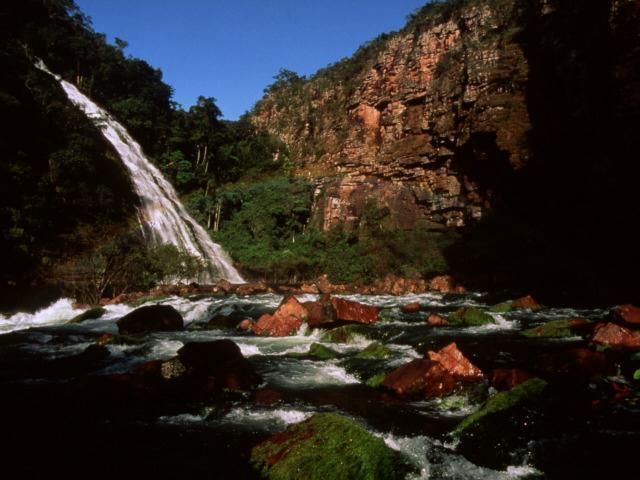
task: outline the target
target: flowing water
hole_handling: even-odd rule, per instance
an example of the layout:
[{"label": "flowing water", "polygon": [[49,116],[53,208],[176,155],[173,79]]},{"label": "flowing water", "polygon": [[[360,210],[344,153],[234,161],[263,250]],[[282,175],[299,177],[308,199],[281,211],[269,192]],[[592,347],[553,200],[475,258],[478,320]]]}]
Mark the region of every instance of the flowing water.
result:
[{"label": "flowing water", "polygon": [[[79,324],[67,324],[68,319],[82,312],[65,298],[38,312],[0,316],[0,422],[11,445],[5,456],[24,466],[27,477],[72,466],[71,471],[86,469],[112,475],[154,477],[199,475],[205,478],[257,478],[248,460],[251,447],[273,434],[320,411],[333,411],[352,418],[399,452],[415,468],[409,479],[451,479],[584,478],[620,471],[621,459],[633,465],[630,449],[640,446],[640,410],[628,404],[613,404],[591,409],[574,408],[570,390],[539,407],[541,412],[529,412],[536,429],[515,440],[503,440],[503,430],[496,430],[485,442],[491,449],[480,456],[460,450],[450,433],[457,423],[480,407],[491,391],[485,387],[433,400],[405,401],[366,385],[366,380],[455,341],[462,352],[486,373],[497,367],[530,366],[537,355],[587,344],[580,336],[560,339],[528,339],[519,334],[526,328],[564,317],[604,318],[606,310],[545,309],[538,312],[524,311],[493,315],[497,323],[481,327],[427,327],[423,318],[430,312],[445,314],[465,305],[487,306],[489,300],[478,294],[455,295],[361,296],[345,297],[381,307],[382,321],[362,328],[351,343],[324,343],[321,330],[302,328],[296,335],[280,338],[259,337],[230,328],[207,326],[208,319],[218,315],[252,319],[275,309],[283,297],[271,294],[242,297],[171,297],[150,302],[174,306],[185,317],[185,331],[147,334],[134,343],[108,346],[109,357],[73,363],[102,333],[118,333],[115,321],[135,307],[123,304],[108,306],[102,317]],[[219,405],[183,402],[173,399],[161,405],[143,403],[144,390],[123,398],[117,389],[86,395],[95,380],[111,374],[122,378],[150,360],[170,360],[185,343],[224,338],[235,341],[263,379],[260,390],[277,393],[275,401],[259,401],[251,395],[238,395]],[[393,354],[384,360],[363,360],[355,356],[374,340],[385,344]],[[322,343],[338,352],[338,359],[320,361],[295,355],[308,351],[312,343]],[[420,313],[402,313],[400,306],[417,301],[424,307]],[[30,455],[43,459],[30,465],[19,460]],[[315,299],[314,295],[302,295],[300,301]]]},{"label": "flowing water", "polygon": [[58,80],[70,101],[84,112],[100,130],[105,138],[111,143],[119,155],[128,171],[141,204],[138,210],[138,218],[145,238],[152,244],[171,244],[204,260],[209,266],[208,272],[197,280],[202,283],[213,283],[213,280],[222,278],[234,283],[244,283],[243,278],[233,266],[230,258],[219,245],[213,242],[205,230],[189,214],[180,201],[174,188],[145,155],[141,147],[129,134],[126,129],[107,112],[93,102],[75,86],[50,72],[41,60],[35,65],[41,70],[53,76]]}]

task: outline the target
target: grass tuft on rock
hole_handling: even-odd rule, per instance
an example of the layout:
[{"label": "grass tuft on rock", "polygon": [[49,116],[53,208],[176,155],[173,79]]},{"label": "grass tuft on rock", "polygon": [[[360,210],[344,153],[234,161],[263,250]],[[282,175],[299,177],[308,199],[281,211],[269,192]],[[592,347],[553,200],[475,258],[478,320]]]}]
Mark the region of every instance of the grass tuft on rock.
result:
[{"label": "grass tuft on rock", "polygon": [[451,325],[460,326],[480,326],[488,324],[495,323],[494,318],[489,314],[475,307],[463,307],[448,316],[448,320]]},{"label": "grass tuft on rock", "polygon": [[566,320],[556,320],[550,321],[542,325],[521,332],[523,336],[532,337],[560,338],[575,336],[570,327],[570,321],[565,319]]},{"label": "grass tuft on rock", "polygon": [[356,358],[363,359],[374,359],[376,360],[385,359],[392,355],[392,351],[384,345],[378,342],[373,342],[355,356]]}]

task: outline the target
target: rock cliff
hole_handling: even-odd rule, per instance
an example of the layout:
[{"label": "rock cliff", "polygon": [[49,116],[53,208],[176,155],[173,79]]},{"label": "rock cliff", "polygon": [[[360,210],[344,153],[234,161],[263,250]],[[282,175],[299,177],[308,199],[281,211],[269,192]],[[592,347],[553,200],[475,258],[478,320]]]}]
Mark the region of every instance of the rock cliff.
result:
[{"label": "rock cliff", "polygon": [[[379,37],[358,50],[354,56],[321,70],[307,80],[294,75],[273,84],[251,114],[253,123],[282,138],[288,146],[298,175],[307,177],[317,184],[313,221],[324,229],[339,225],[354,230],[374,212],[383,229],[411,229],[418,221],[429,226],[463,227],[487,215],[514,187],[514,178],[533,161],[538,135],[535,116],[546,109],[533,105],[533,101],[550,102],[550,98],[534,98],[532,64],[538,61],[546,40],[552,44],[554,39],[534,37],[569,20],[573,12],[598,7],[611,36],[629,14],[637,15],[637,1],[599,1],[583,9],[579,2],[552,0],[457,0],[429,4],[412,15],[403,30]],[[630,66],[638,57],[627,56],[620,74],[630,76]],[[582,73],[567,77],[567,81],[582,79]]]}]

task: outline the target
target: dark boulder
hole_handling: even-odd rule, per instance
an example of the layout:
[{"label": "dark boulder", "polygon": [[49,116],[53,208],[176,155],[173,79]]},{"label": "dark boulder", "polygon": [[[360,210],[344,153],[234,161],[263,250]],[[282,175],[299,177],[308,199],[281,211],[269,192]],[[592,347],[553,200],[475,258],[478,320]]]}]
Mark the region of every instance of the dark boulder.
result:
[{"label": "dark boulder", "polygon": [[500,391],[505,391],[513,389],[516,386],[534,377],[533,375],[526,371],[519,369],[496,368],[493,372],[491,379],[491,386]]},{"label": "dark boulder", "polygon": [[129,313],[117,321],[118,328],[120,334],[128,334],[143,333],[159,331],[175,331],[184,329],[184,322],[182,316],[176,309],[171,306],[165,305],[150,305],[141,307]]}]

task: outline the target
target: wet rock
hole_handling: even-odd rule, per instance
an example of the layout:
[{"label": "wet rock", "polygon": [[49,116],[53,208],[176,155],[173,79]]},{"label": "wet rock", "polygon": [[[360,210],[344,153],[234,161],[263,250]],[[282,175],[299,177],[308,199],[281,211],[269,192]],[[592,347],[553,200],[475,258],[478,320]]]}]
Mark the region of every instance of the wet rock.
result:
[{"label": "wet rock", "polygon": [[248,390],[258,386],[260,378],[252,364],[242,354],[239,347],[232,340],[225,339],[205,342],[191,342],[184,345],[178,352],[178,358],[186,370],[188,376],[205,381],[206,387],[211,390],[220,390],[224,389],[235,390]]},{"label": "wet rock", "polygon": [[337,319],[341,321],[368,324],[376,323],[378,320],[378,307],[366,305],[336,297],[331,298],[331,302],[336,312]]},{"label": "wet rock", "polygon": [[318,288],[315,284],[302,284],[300,288],[300,292],[304,294],[316,294],[320,293],[319,289]]},{"label": "wet rock", "polygon": [[640,331],[632,330],[613,323],[601,323],[596,325],[592,342],[600,344],[624,348],[636,349],[640,349]]},{"label": "wet rock", "polygon": [[496,313],[506,313],[510,312],[514,309],[511,301],[506,301],[494,305],[490,307],[489,311]]},{"label": "wet rock", "polygon": [[402,310],[403,313],[416,313],[420,311],[421,307],[420,303],[416,302],[412,302],[403,306],[401,310]]},{"label": "wet rock", "polygon": [[463,441],[469,439],[473,441],[474,437],[481,442],[484,436],[478,434],[474,435],[474,431],[483,428],[489,428],[493,415],[506,411],[524,402],[531,401],[537,397],[547,388],[547,384],[544,380],[537,378],[533,378],[515,387],[511,390],[498,393],[489,399],[478,411],[464,419],[456,428],[453,433],[455,436],[463,437]]},{"label": "wet rock", "polygon": [[356,358],[365,359],[385,359],[391,356],[392,352],[389,348],[382,344],[378,342],[373,342],[355,356]]},{"label": "wet rock", "polygon": [[301,303],[308,313],[307,322],[311,328],[315,328],[319,326],[334,323],[337,319],[336,311],[332,304],[330,296],[327,294],[323,294],[318,301],[313,301]]},{"label": "wet rock", "polygon": [[544,307],[536,301],[531,295],[527,295],[527,296],[516,299],[511,301],[511,305],[513,309],[529,309],[533,311],[539,310]]},{"label": "wet rock", "polygon": [[612,311],[612,315],[615,320],[624,323],[634,325],[640,325],[640,307],[632,306],[634,305],[621,305],[617,307]]},{"label": "wet rock", "polygon": [[571,337],[575,335],[571,327],[571,320],[561,319],[563,320],[554,320],[533,328],[522,331],[521,334],[528,337],[564,338],[567,337]]},{"label": "wet rock", "polygon": [[295,297],[289,296],[284,299],[273,315],[268,314],[262,315],[253,326],[253,332],[258,335],[275,336],[287,336],[295,334],[302,325],[302,324],[308,317],[308,312]]},{"label": "wet rock", "polygon": [[254,326],[254,321],[250,319],[245,319],[243,320],[237,324],[236,328],[239,330],[248,331],[252,331]]},{"label": "wet rock", "polygon": [[307,352],[292,352],[288,354],[289,357],[296,358],[304,359],[323,360],[328,360],[336,358],[339,356],[339,353],[332,349],[326,346],[319,343],[313,343]]},{"label": "wet rock", "polygon": [[325,342],[336,343],[350,343],[354,341],[358,335],[364,335],[361,325],[345,325],[343,326],[326,331],[321,337],[321,341]]},{"label": "wet rock", "polygon": [[298,478],[308,480],[349,479],[363,478],[372,479],[400,479],[407,475],[407,468],[401,463],[399,455],[388,447],[381,438],[374,436],[353,421],[333,413],[318,413],[306,421],[288,427],[284,432],[275,435],[252,449],[251,462],[261,473],[264,477],[272,479],[289,479]]},{"label": "wet rock", "polygon": [[480,369],[475,366],[461,353],[454,342],[437,352],[428,351],[427,358],[414,360],[387,374],[382,385],[401,396],[423,396],[427,398],[445,395],[454,391],[466,384],[477,383],[483,381],[484,377]]},{"label": "wet rock", "polygon": [[165,305],[151,305],[141,307],[129,313],[117,321],[119,333],[126,334],[145,333],[159,331],[175,331],[184,329],[184,323],[181,314],[171,306]]},{"label": "wet rock", "polygon": [[540,356],[536,364],[538,370],[546,377],[559,377],[564,381],[568,380],[572,381],[585,382],[610,374],[614,373],[612,366],[608,362],[606,357],[603,353],[595,352],[585,348],[574,348],[562,352],[547,354]]},{"label": "wet rock", "polygon": [[496,368],[493,372],[490,383],[492,387],[499,391],[503,391],[510,390],[516,386],[534,377],[533,375],[526,371],[519,369]]},{"label": "wet rock", "polygon": [[227,294],[232,293],[235,289],[237,287],[226,280],[222,279],[221,279],[214,285],[213,290],[214,293],[220,293]]},{"label": "wet rock", "polygon": [[449,323],[447,319],[439,315],[435,314],[431,314],[425,320],[428,325],[433,326],[445,326],[449,325]]},{"label": "wet rock", "polygon": [[496,323],[492,316],[476,307],[462,307],[448,317],[449,324],[457,326],[480,326],[492,323]]},{"label": "wet rock", "polygon": [[106,309],[102,307],[96,307],[88,310],[76,316],[69,321],[69,323],[80,323],[87,320],[99,318],[106,313]]}]

